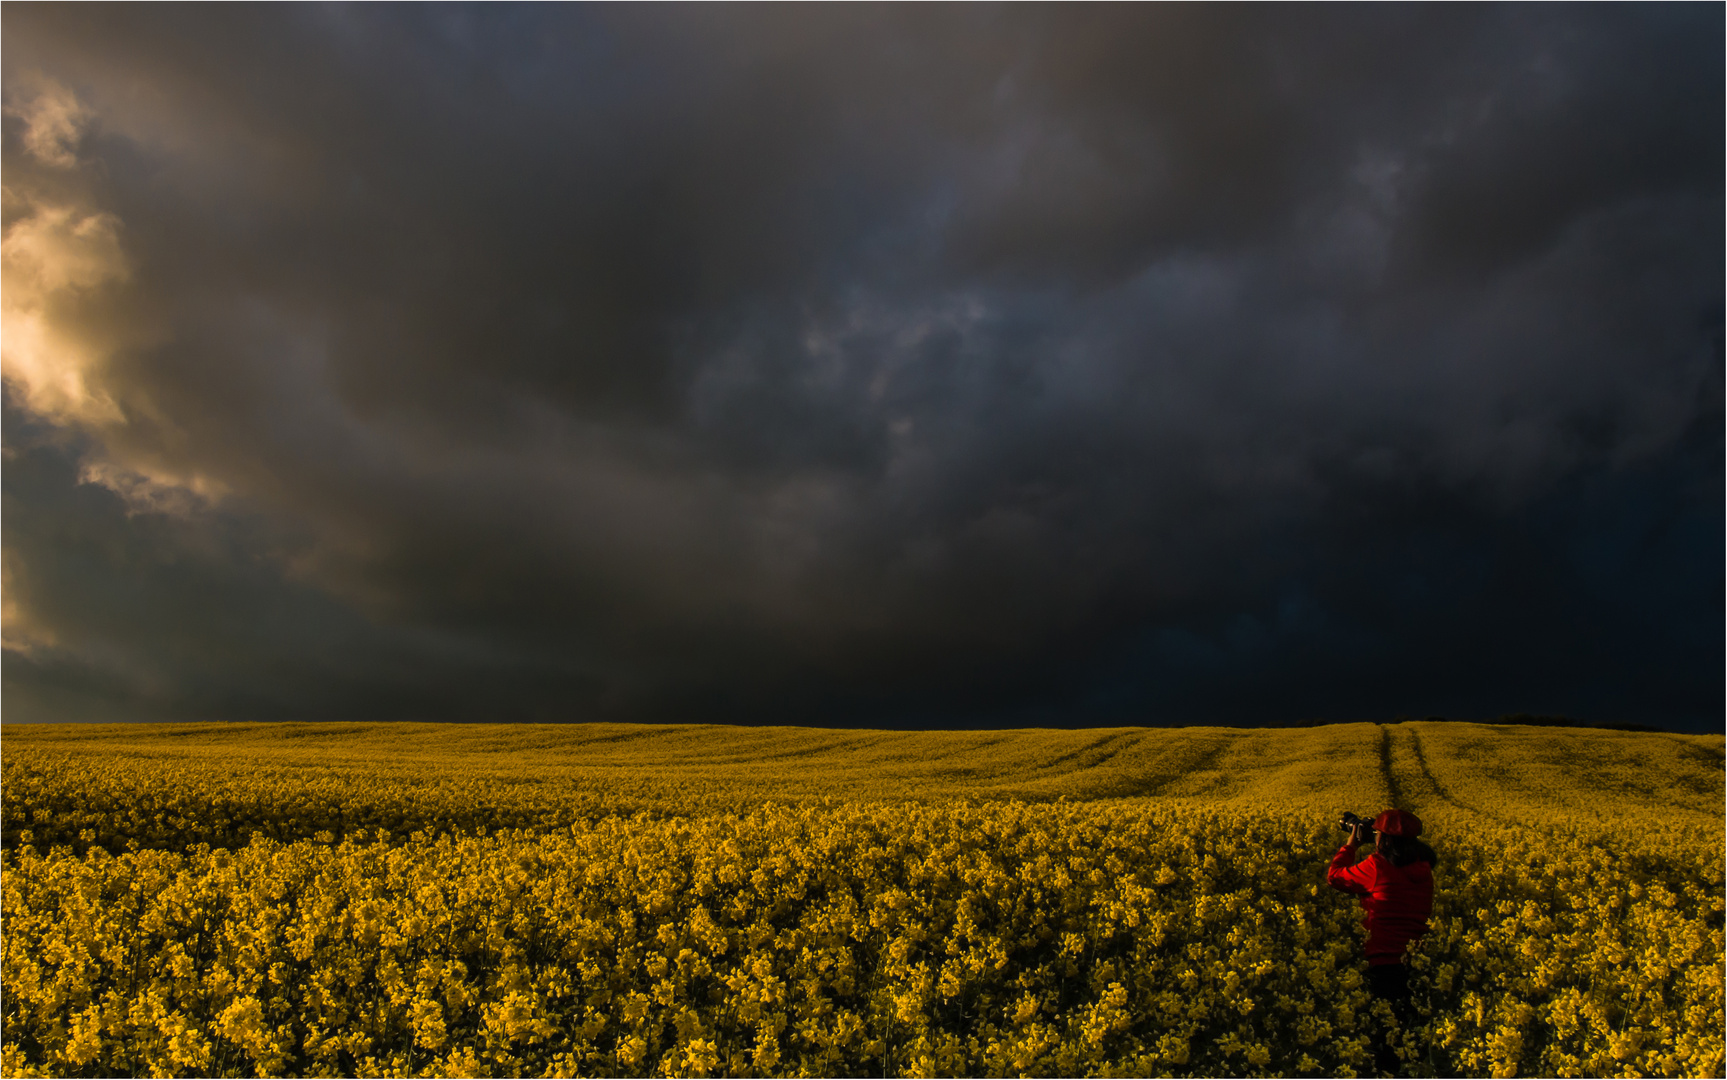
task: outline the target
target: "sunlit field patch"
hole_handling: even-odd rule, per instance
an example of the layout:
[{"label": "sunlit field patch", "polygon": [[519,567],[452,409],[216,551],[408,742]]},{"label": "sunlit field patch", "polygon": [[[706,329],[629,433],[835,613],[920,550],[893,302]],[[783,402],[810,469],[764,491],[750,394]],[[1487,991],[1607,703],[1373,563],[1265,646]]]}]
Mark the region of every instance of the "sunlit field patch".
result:
[{"label": "sunlit field patch", "polygon": [[694,727],[306,725],[6,728],[4,752],[4,1071],[9,1075],[1243,1075],[1372,1075],[1371,1035],[1394,1021],[1370,999],[1359,962],[1359,910],[1322,883],[1340,812],[1398,804],[1420,815],[1440,859],[1433,929],[1411,959],[1420,1025],[1390,1034],[1413,1075],[1719,1075],[1723,1068],[1722,737],[1410,722],[1279,731],[1225,729],[912,733]]}]

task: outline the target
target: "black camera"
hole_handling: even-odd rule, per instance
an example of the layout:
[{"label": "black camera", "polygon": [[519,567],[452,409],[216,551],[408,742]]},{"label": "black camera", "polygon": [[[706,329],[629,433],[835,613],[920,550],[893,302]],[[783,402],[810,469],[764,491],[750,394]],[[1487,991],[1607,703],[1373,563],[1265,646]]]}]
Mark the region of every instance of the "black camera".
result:
[{"label": "black camera", "polygon": [[1359,824],[1363,829],[1363,842],[1373,843],[1375,838],[1375,832],[1372,826],[1352,812],[1344,812],[1339,823],[1341,828],[1347,832],[1352,832]]}]

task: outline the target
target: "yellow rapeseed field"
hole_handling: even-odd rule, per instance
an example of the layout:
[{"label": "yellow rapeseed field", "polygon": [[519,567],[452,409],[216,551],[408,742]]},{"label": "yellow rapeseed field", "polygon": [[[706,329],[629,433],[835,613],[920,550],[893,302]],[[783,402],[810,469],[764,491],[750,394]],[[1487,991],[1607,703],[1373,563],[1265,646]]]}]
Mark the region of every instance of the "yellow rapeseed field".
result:
[{"label": "yellow rapeseed field", "polygon": [[[3,1069],[6,1075],[1372,1075],[1371,1039],[1384,1032],[1414,1075],[1698,1076],[1723,1074],[1723,738],[1445,723],[1312,728],[909,733],[695,727],[290,725],[6,727],[3,751]],[[1394,803],[1421,815],[1439,859],[1433,928],[1411,958],[1418,1023],[1405,1030],[1366,992],[1356,903],[1322,884],[1343,809],[1369,813]]]}]

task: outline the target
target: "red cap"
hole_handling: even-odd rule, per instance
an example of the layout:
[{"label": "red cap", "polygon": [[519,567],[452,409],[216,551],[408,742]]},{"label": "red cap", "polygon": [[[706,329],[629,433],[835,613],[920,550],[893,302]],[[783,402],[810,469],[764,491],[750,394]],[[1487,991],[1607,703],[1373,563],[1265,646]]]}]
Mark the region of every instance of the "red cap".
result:
[{"label": "red cap", "polygon": [[1376,831],[1399,837],[1412,837],[1419,836],[1422,830],[1422,825],[1419,819],[1412,814],[1398,809],[1387,809],[1374,820],[1373,827]]}]

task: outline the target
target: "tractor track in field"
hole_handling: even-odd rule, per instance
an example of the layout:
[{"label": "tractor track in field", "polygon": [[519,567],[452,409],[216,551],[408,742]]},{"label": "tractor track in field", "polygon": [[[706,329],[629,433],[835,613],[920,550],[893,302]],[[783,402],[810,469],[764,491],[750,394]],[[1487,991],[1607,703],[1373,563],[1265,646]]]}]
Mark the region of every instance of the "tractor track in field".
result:
[{"label": "tractor track in field", "polygon": [[1163,795],[1170,786],[1195,773],[1205,771],[1217,762],[1231,746],[1231,739],[1220,739],[1206,747],[1196,756],[1180,763],[1179,767],[1169,771],[1160,771],[1154,774],[1122,778],[1111,788],[1111,797],[1155,797]]},{"label": "tractor track in field", "polygon": [[1058,770],[1065,772],[1076,772],[1094,768],[1118,755],[1125,747],[1121,745],[1123,741],[1134,737],[1136,733],[1129,731],[1123,731],[1104,736],[1066,753],[1059,755],[1044,762],[1041,768],[1046,771],[1054,770],[1086,755],[1102,751],[1101,755],[1074,768]]},{"label": "tractor track in field", "polygon": [[1481,814],[1480,810],[1456,799],[1431,771],[1426,759],[1424,747],[1418,733],[1409,729],[1408,734],[1416,761],[1427,782],[1438,797],[1452,806],[1473,814]]},{"label": "tractor track in field", "polygon": [[1388,727],[1380,727],[1380,774],[1385,780],[1385,795],[1390,798],[1389,806],[1402,807],[1402,785],[1397,784],[1397,773],[1392,767],[1392,729]]},{"label": "tractor track in field", "polygon": [[1389,805],[1395,807],[1401,806],[1402,800],[1401,789],[1392,766],[1391,741],[1391,728],[1383,725],[1380,729],[1381,736],[1380,745],[1380,766],[1383,779],[1388,793]]},{"label": "tractor track in field", "polygon": [[1660,733],[1666,738],[1680,746],[1685,757],[1718,767],[1727,766],[1727,750],[1699,745],[1680,735],[1668,733]]}]

